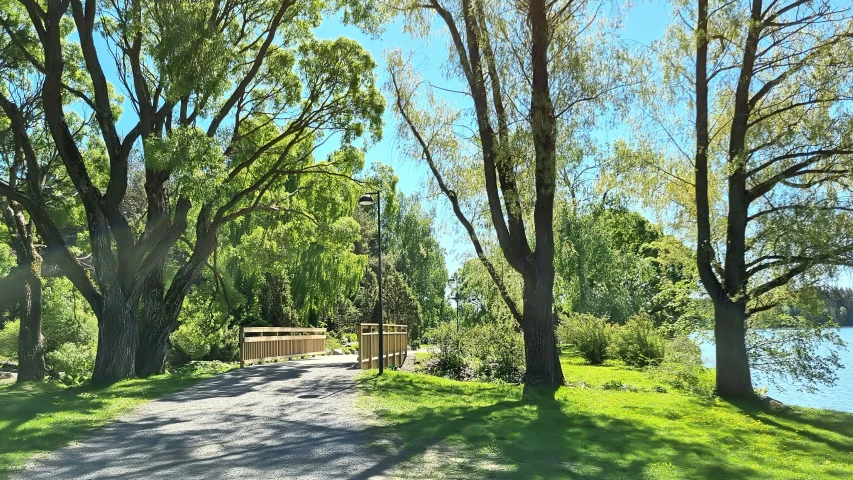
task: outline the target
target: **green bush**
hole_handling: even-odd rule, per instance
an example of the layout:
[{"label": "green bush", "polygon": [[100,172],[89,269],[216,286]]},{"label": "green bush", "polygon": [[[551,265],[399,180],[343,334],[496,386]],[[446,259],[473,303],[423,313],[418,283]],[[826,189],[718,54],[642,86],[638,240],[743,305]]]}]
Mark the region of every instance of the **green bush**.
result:
[{"label": "green bush", "polygon": [[86,301],[76,290],[67,278],[47,278],[44,283],[43,312],[43,320],[42,329],[45,340],[44,348],[46,352],[54,351],[64,344],[70,343],[96,346],[98,335],[98,326],[97,319]]},{"label": "green bush", "polygon": [[170,343],[171,347],[167,353],[167,363],[172,366],[181,365],[190,361],[198,361],[202,360],[211,361],[215,360],[230,362],[237,360],[239,351],[239,327],[231,324],[233,319],[223,312],[208,308],[208,304],[198,298],[199,292],[193,291],[186,301],[179,317],[179,328],[170,335]]},{"label": "green bush", "polygon": [[608,358],[609,348],[613,334],[613,326],[606,319],[583,313],[572,313],[565,318],[558,327],[557,334],[560,342],[570,347],[589,363],[596,365],[602,364]]},{"label": "green bush", "polygon": [[336,349],[344,349],[343,345],[339,339],[333,336],[327,335],[325,341],[325,348],[328,353]]},{"label": "green bush", "polygon": [[638,314],[631,317],[625,325],[615,327],[610,347],[610,353],[612,357],[620,359],[627,365],[639,368],[658,365],[663,361],[665,352],[665,340],[661,334],[656,328],[651,318],[644,314]]},{"label": "green bush", "polygon": [[55,350],[46,354],[45,358],[46,364],[52,375],[64,383],[71,385],[75,385],[81,383],[91,377],[95,362],[96,352],[94,346],[69,343],[65,343]]},{"label": "green bush", "polygon": [[20,324],[20,320],[16,320],[7,323],[0,331],[0,358],[6,358],[16,360],[18,357],[18,344]]},{"label": "green bush", "polygon": [[428,336],[434,343],[437,350],[435,356],[426,363],[424,367],[426,372],[434,375],[451,378],[460,379],[470,378],[473,374],[465,359],[466,346],[464,331],[457,332],[456,325],[445,323],[437,326],[428,332]]},{"label": "green bush", "polygon": [[213,361],[192,361],[184,365],[177,367],[169,372],[175,375],[188,375],[215,374],[222,373],[231,369],[239,364],[229,363],[215,360]]},{"label": "green bush", "polygon": [[180,325],[178,329],[170,336],[171,343],[174,350],[176,350],[174,357],[170,359],[170,363],[181,364],[191,361],[196,361],[204,359],[210,351],[211,347],[206,334],[198,324],[194,322],[188,322]]},{"label": "green bush", "polygon": [[525,362],[523,336],[516,328],[516,324],[510,319],[493,323],[480,325],[470,330],[469,337],[471,355],[476,361],[475,375],[484,380],[498,380],[511,383],[520,383],[523,377],[525,369]]},{"label": "green bush", "polygon": [[701,350],[697,343],[686,336],[677,336],[667,343],[663,362],[650,370],[654,377],[678,390],[706,397],[712,396],[714,389],[714,376],[713,371],[703,366],[701,359]]}]

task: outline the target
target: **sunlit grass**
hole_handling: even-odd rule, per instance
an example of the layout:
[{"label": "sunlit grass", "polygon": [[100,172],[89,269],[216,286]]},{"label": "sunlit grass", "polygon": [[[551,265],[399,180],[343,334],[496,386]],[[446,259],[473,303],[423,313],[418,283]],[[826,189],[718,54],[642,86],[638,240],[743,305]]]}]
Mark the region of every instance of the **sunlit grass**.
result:
[{"label": "sunlit grass", "polygon": [[149,400],[180,391],[201,380],[233,367],[227,364],[220,364],[213,370],[209,369],[181,375],[163,375],[142,379],[127,380],[108,386],[85,385],[78,387],[66,387],[55,382],[29,383],[22,385],[8,385],[0,387],[0,479],[7,479],[10,474],[24,466],[30,457],[35,454],[55,450],[74,440],[80,439],[89,431],[110,421],[120,414]]},{"label": "sunlit grass", "polygon": [[700,479],[853,479],[853,415],[795,407],[787,412],[772,412],[755,403],[736,404],[675,393],[637,392],[600,389],[601,384],[613,378],[640,388],[656,385],[645,373],[616,366],[596,367],[564,362],[566,377],[598,388],[561,388],[552,392],[533,391],[524,396],[520,386],[460,382],[411,373],[387,372],[381,379],[368,372],[362,384],[362,406],[377,413],[385,427],[379,427],[394,459],[391,463],[394,475],[412,478],[491,478]]}]

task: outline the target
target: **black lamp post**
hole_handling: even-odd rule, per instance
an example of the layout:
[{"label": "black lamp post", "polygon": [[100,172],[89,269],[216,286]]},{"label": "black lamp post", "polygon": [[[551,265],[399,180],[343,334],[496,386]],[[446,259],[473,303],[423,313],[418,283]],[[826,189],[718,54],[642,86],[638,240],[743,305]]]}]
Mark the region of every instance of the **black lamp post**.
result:
[{"label": "black lamp post", "polygon": [[[379,191],[374,192],[368,192],[362,195],[358,201],[359,205],[368,206],[377,205],[378,249],[378,290],[379,312],[378,324],[379,346],[379,375],[383,374],[384,370],[384,345],[383,322],[382,287],[382,258],[381,235],[381,196]],[[374,202],[373,194],[376,196],[376,202]]]}]

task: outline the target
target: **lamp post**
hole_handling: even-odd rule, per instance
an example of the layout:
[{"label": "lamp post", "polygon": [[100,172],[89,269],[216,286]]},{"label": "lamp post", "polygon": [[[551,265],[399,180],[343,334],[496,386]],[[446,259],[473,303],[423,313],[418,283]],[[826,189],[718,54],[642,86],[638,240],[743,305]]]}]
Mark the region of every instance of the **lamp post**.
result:
[{"label": "lamp post", "polygon": [[[379,375],[383,374],[384,370],[384,344],[383,321],[382,288],[382,258],[381,235],[381,196],[379,191],[374,192],[367,192],[360,197],[358,201],[359,205],[368,206],[377,205],[377,223],[378,231],[377,235],[378,243],[378,291],[379,313],[378,323],[379,363]],[[376,202],[374,202],[373,194],[376,196]]]}]

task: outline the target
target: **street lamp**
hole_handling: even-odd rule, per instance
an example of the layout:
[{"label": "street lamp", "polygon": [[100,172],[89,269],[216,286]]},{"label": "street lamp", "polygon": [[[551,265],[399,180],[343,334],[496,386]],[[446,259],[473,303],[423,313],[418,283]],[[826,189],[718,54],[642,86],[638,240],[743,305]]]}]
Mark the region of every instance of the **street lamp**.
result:
[{"label": "street lamp", "polygon": [[[383,374],[384,370],[384,345],[383,322],[382,287],[382,266],[381,231],[381,196],[379,191],[374,192],[367,192],[358,199],[358,204],[364,206],[373,206],[375,202],[377,207],[378,247],[378,289],[379,313],[378,324],[379,346],[379,375]],[[376,203],[374,200],[373,195],[376,195]]]}]

